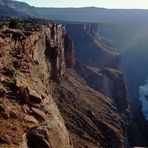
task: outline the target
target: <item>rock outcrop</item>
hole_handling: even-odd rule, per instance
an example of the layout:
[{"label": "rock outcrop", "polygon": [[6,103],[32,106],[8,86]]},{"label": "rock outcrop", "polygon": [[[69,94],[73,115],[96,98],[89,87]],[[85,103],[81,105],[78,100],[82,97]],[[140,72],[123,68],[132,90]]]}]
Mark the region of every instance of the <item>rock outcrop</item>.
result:
[{"label": "rock outcrop", "polygon": [[[2,56],[0,58],[0,126],[0,147],[7,146],[28,148],[32,147],[57,148],[68,148],[72,147],[69,141],[69,136],[63,120],[55,103],[51,95],[51,89],[50,85],[49,78],[54,76],[55,78],[60,79],[60,78],[64,72],[65,66],[64,49],[65,31],[63,26],[55,24],[47,23],[49,24],[36,28],[36,31],[32,31],[28,32],[25,28],[23,29],[10,29],[8,28],[1,30],[0,45],[0,52]],[[47,59],[45,54],[49,57]]]},{"label": "rock outcrop", "polygon": [[120,70],[108,68],[104,69],[99,69],[86,66],[79,63],[77,63],[75,67],[75,69],[79,76],[81,76],[87,83],[87,85],[96,90],[100,92],[106,96],[112,99],[116,105],[119,112],[122,113],[126,113],[129,106],[128,97],[128,93],[126,88],[126,84],[125,84],[123,75]]},{"label": "rock outcrop", "polygon": [[65,60],[67,68],[73,68],[75,65],[76,60],[75,59],[75,55],[74,51],[75,53],[74,44],[72,40],[69,35],[66,35],[65,38]]}]

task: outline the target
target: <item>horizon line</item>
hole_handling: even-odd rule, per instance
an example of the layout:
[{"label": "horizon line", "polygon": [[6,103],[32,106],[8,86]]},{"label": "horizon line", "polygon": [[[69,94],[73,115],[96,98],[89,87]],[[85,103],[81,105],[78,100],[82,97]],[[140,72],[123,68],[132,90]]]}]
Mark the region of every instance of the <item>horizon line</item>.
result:
[{"label": "horizon line", "polygon": [[[33,7],[40,8],[47,8],[60,9],[76,9],[87,8],[91,8],[102,9],[115,10],[148,10],[148,8],[116,8],[106,7],[102,7],[90,6],[86,6],[82,7],[84,6],[78,7],[69,7],[71,6],[67,7],[53,7],[55,6],[51,7],[46,7],[42,6],[44,7],[33,6]],[[30,6],[32,6],[31,4]]]},{"label": "horizon line", "polygon": [[135,7],[134,9],[134,7],[128,8],[118,7],[120,8],[114,7],[105,7],[99,6],[101,7],[97,6],[79,6],[81,7],[77,6],[79,7],[75,6],[74,7],[72,6],[62,6],[58,7],[54,6],[50,7],[46,6],[48,7],[44,6],[41,7],[32,5],[26,2],[21,1],[17,0],[11,0],[15,2],[25,3],[29,5],[30,6],[38,8],[50,8],[61,9],[59,8],[64,9],[75,9],[79,8],[77,9],[84,8],[92,8],[101,9],[116,10],[148,10],[148,8],[139,8]]}]

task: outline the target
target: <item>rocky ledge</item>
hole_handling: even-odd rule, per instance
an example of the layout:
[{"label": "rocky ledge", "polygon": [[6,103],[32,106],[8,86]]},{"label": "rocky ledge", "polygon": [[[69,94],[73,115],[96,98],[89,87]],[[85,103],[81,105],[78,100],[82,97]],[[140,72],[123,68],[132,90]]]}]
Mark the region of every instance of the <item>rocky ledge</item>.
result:
[{"label": "rocky ledge", "polygon": [[[15,29],[11,29],[6,27],[0,30],[0,147],[7,146],[21,147],[25,148],[30,147],[59,148],[70,148],[69,136],[63,120],[55,103],[51,95],[50,78],[52,77],[57,80],[61,77],[64,72],[65,66],[64,49],[65,47],[64,42],[67,37],[66,32],[63,26],[52,23],[45,24],[30,30],[25,28]],[[71,43],[70,45],[67,40],[66,46],[70,49]],[[70,62],[69,67],[71,66],[73,62]],[[68,62],[72,59],[68,59],[66,61]],[[68,56],[69,51],[65,54]],[[46,54],[48,57],[47,59]]]}]

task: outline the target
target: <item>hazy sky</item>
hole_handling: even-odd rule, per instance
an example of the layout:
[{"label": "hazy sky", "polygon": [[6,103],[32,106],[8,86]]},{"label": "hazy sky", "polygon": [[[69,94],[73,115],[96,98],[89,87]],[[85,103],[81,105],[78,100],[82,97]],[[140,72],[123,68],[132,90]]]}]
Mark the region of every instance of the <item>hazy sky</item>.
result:
[{"label": "hazy sky", "polygon": [[148,9],[148,0],[16,0],[18,1],[22,1],[26,2],[31,5],[35,6],[46,7],[78,7],[93,6],[97,7],[114,8],[137,8]]}]

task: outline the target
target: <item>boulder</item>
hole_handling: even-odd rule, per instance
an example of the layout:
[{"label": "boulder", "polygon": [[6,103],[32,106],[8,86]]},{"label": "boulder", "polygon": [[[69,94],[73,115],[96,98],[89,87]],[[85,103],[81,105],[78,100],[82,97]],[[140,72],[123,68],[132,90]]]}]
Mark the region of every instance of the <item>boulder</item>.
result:
[{"label": "boulder", "polygon": [[46,126],[43,126],[39,127],[28,133],[27,138],[28,142],[28,146],[31,147],[41,147],[48,148],[52,148],[52,147],[49,141],[48,136],[48,132],[49,132]]},{"label": "boulder", "polygon": [[37,125],[38,123],[38,122],[33,116],[27,115],[26,115],[24,119],[25,119],[26,122]]},{"label": "boulder", "polygon": [[36,108],[32,107],[31,111],[32,109],[32,115],[37,119],[45,120],[46,118],[46,114],[42,111]]},{"label": "boulder", "polygon": [[16,80],[16,86],[18,89],[19,94],[22,99],[23,97],[23,102],[28,104],[28,103],[33,105],[35,103],[36,104],[37,103],[41,103],[42,99],[42,96],[39,94],[34,90],[29,87],[25,86],[23,86],[23,83],[18,80]]},{"label": "boulder", "polygon": [[36,92],[36,91],[29,88],[29,98],[31,102],[36,103],[41,103],[42,99],[41,95]]}]

